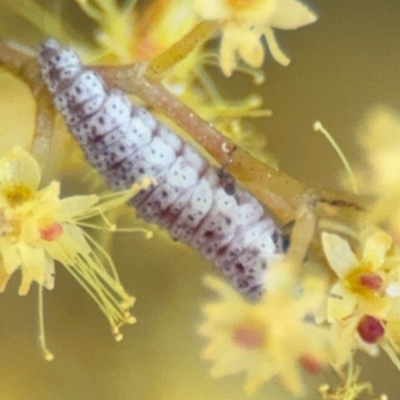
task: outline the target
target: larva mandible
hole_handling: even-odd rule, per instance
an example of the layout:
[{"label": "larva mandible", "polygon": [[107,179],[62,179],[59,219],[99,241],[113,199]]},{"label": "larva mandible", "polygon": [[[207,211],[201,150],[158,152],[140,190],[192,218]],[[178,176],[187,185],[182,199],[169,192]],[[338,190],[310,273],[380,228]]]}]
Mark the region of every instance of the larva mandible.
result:
[{"label": "larva mandible", "polygon": [[199,249],[207,259],[211,259],[237,290],[252,300],[259,298],[265,290],[265,270],[271,257],[282,250],[281,235],[272,219],[264,213],[264,209],[252,195],[238,187],[227,190],[218,175],[218,169],[208,163],[191,144],[185,142],[164,124],[160,122],[143,108],[132,104],[122,91],[107,88],[99,75],[85,69],[76,53],[70,49],[61,47],[55,39],[49,39],[40,48],[38,58],[44,80],[53,96],[54,105],[63,116],[70,130],[81,146],[90,164],[100,172],[112,190],[124,190],[145,176],[154,176],[158,184],[132,198],[129,203],[137,209],[138,215],[147,221],[156,223],[168,230],[171,237]]}]

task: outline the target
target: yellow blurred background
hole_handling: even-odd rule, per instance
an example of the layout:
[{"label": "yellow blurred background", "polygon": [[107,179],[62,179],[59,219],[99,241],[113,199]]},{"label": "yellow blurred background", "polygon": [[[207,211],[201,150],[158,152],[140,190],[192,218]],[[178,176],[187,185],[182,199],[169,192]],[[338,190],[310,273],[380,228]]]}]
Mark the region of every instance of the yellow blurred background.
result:
[{"label": "yellow blurred background", "polygon": [[[54,362],[43,361],[37,338],[37,296],[33,290],[26,299],[16,295],[19,276],[14,276],[5,293],[0,296],[0,351],[2,355],[0,399],[61,400],[111,399],[120,400],[239,400],[248,398],[242,387],[244,380],[242,374],[213,381],[209,374],[210,363],[201,359],[199,354],[205,342],[195,333],[201,319],[200,307],[213,295],[202,286],[201,278],[213,268],[194,250],[173,242],[155,228],[155,237],[149,241],[139,234],[118,233],[113,237],[112,254],[125,287],[138,299],[133,311],[138,320],[134,326],[123,328],[124,341],[115,343],[106,320],[90,298],[63,268],[57,268],[55,290],[45,293],[45,317],[48,345],[55,354]],[[313,0],[308,3],[319,13],[321,19],[315,24],[295,32],[277,31],[278,41],[292,59],[292,64],[285,69],[268,58],[265,63],[266,84],[255,89],[247,77],[232,77],[238,84],[224,83],[223,92],[233,98],[243,96],[256,90],[263,96],[265,105],[273,111],[274,117],[257,121],[257,130],[265,132],[269,141],[268,150],[278,158],[282,170],[313,186],[339,188],[343,170],[340,161],[324,138],[312,130],[312,123],[318,119],[330,130],[353,165],[363,161],[355,136],[368,111],[379,104],[385,104],[400,112],[400,5],[398,0]],[[0,108],[1,147],[9,147],[19,135],[18,144],[30,142],[20,133],[32,132],[34,103],[27,104],[26,89],[7,74],[0,72],[1,99]],[[393,400],[400,399],[400,381],[398,372],[383,355],[379,360],[360,357],[364,369],[362,378],[373,382],[376,396],[384,391]],[[43,38],[35,27],[12,15],[0,0],[0,35],[35,46]],[[262,388],[252,399],[286,400],[294,398],[274,381]],[[333,376],[327,373],[317,378],[307,378],[307,399],[318,399],[317,387]],[[65,194],[78,191],[80,177],[78,173],[64,182]],[[55,179],[56,175],[48,168],[45,177]],[[62,157],[58,147],[52,158]]]}]

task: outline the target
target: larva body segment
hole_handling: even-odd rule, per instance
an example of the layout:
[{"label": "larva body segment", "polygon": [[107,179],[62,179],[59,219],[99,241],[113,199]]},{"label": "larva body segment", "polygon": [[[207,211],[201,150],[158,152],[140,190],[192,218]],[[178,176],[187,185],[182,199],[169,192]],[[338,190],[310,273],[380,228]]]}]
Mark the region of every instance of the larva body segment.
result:
[{"label": "larva body segment", "polygon": [[224,188],[218,175],[218,170],[207,162],[193,146],[183,140],[141,107],[131,104],[127,96],[119,90],[108,89],[101,78],[96,73],[86,70],[76,54],[69,49],[63,48],[52,38],[42,45],[39,52],[39,60],[44,80],[53,96],[55,106],[63,116],[70,130],[83,149],[89,162],[101,173],[112,190],[126,189],[145,176],[154,176],[158,184],[130,199],[130,203],[136,207],[139,216],[150,222],[154,222],[168,230],[172,238],[182,241],[200,250],[205,257],[212,260],[237,290],[250,299],[258,299],[265,290],[265,270],[271,257],[281,250],[281,235],[271,218],[265,215],[263,208],[252,195],[236,186],[233,194]]}]

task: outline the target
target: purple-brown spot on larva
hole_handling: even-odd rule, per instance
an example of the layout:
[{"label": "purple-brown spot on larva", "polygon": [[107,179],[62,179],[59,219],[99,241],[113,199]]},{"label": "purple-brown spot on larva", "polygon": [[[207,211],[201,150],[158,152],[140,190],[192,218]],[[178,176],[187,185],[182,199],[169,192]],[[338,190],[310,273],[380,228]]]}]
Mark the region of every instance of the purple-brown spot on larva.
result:
[{"label": "purple-brown spot on larva", "polygon": [[[42,45],[39,51],[39,60],[43,78],[54,97],[55,106],[63,116],[71,132],[83,149],[88,160],[103,176],[111,190],[121,190],[129,188],[146,176],[154,177],[157,183],[131,199],[128,204],[135,206],[140,217],[168,229],[171,237],[199,249],[206,258],[210,258],[236,289],[252,300],[260,298],[265,290],[265,267],[272,256],[282,250],[280,233],[272,219],[266,214],[258,201],[249,193],[237,186],[233,178],[225,170],[231,159],[233,149],[227,151],[229,158],[224,166],[219,170],[214,167],[191,145],[183,140],[143,108],[132,104],[122,91],[107,88],[98,74],[86,70],[74,51],[62,47],[54,40],[49,40]],[[239,264],[242,268],[233,268]]]}]

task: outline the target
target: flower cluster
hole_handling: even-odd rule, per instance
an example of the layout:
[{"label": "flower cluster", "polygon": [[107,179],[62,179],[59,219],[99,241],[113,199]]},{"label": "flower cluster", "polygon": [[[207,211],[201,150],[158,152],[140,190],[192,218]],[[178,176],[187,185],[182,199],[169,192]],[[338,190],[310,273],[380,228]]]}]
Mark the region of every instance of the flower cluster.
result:
[{"label": "flower cluster", "polygon": [[[224,283],[215,278],[207,278],[205,284],[219,294],[220,300],[202,307],[206,319],[199,332],[209,340],[203,356],[215,362],[211,372],[215,377],[233,374],[243,371],[247,372],[246,390],[252,392],[274,376],[280,376],[285,386],[295,394],[302,394],[302,387],[299,372],[299,367],[308,372],[316,373],[329,364],[339,373],[345,365],[351,364],[355,350],[361,349],[373,356],[378,355],[380,348],[387,352],[396,365],[400,366],[396,353],[399,349],[400,325],[399,303],[400,291],[400,263],[389,234],[375,228],[370,227],[360,232],[361,256],[357,257],[346,240],[337,234],[323,232],[321,241],[324,253],[330,267],[337,277],[329,289],[322,277],[305,275],[299,281],[296,264],[289,255],[269,266],[267,273],[268,291],[262,300],[257,304],[248,303]],[[368,388],[368,384],[358,384],[356,373],[338,392],[337,398],[327,389],[320,392],[328,399],[350,399],[346,393],[360,393]],[[307,269],[307,262],[302,268]]]},{"label": "flower cluster", "polygon": [[328,364],[331,347],[328,331],[323,327],[316,324],[315,319],[319,312],[319,305],[325,296],[324,283],[315,277],[308,277],[299,288],[290,261],[279,259],[271,266],[267,273],[267,280],[269,284],[269,291],[259,303],[248,303],[226,284],[216,278],[208,277],[205,281],[206,285],[218,293],[220,299],[203,307],[206,319],[198,331],[209,340],[208,344],[203,354],[205,358],[213,360],[214,365],[211,371],[214,377],[233,374],[243,371],[248,372],[245,388],[249,393],[253,393],[265,382],[276,376],[280,376],[285,386],[295,394],[302,394],[303,387],[300,370],[315,374]]},{"label": "flower cluster", "polygon": [[339,278],[330,291],[327,306],[327,318],[341,343],[340,350],[336,362],[339,366],[346,362],[351,353],[351,348],[357,345],[372,354],[377,354],[377,344],[385,335],[386,330],[385,326],[387,317],[396,303],[396,299],[399,295],[397,277],[400,271],[400,264],[392,264],[387,258],[387,253],[391,247],[392,243],[390,236],[380,230],[367,229],[362,232],[362,255],[358,259],[351,249],[347,241],[337,235],[324,232],[322,236],[323,249],[330,266]]},{"label": "flower cluster", "polygon": [[[360,174],[358,183],[363,192],[375,200],[366,207],[358,207],[361,217],[347,214],[330,226],[324,228],[324,216],[317,212],[319,197],[303,202],[313,190],[306,190],[299,195],[294,181],[285,174],[280,194],[278,185],[268,185],[275,173],[260,175],[247,165],[242,166],[272,192],[271,209],[281,200],[296,205],[292,220],[305,205],[319,222],[312,220],[308,230],[292,236],[289,252],[276,258],[267,268],[268,291],[258,303],[249,303],[225,283],[215,277],[206,277],[205,282],[219,297],[203,307],[204,320],[198,331],[208,342],[202,355],[213,362],[212,375],[216,377],[246,372],[245,389],[251,394],[275,376],[295,395],[304,394],[304,374],[315,374],[331,366],[344,382],[337,390],[323,384],[319,391],[324,400],[352,400],[371,389],[369,383],[359,383],[359,369],[353,365],[353,356],[359,348],[374,357],[384,350],[400,370],[400,275],[399,220],[399,117],[387,109],[374,112],[364,131],[362,143],[370,165],[367,179]],[[234,102],[223,99],[207,67],[219,64],[225,77],[230,77],[235,70],[252,74],[256,85],[263,81],[262,65],[267,45],[272,57],[284,67],[291,61],[279,46],[274,34],[275,29],[294,29],[314,23],[317,19],[316,13],[298,0],[154,0],[136,8],[136,1],[96,0],[74,0],[84,18],[95,25],[94,34],[82,41],[83,32],[76,32],[34,0],[19,2],[4,0],[5,7],[44,31],[44,36],[52,36],[79,49],[85,61],[117,64],[147,61],[144,76],[149,88],[155,89],[149,72],[156,63],[165,64],[152,77],[156,81],[162,79],[169,90],[234,141],[237,146],[244,148],[257,158],[271,165],[271,159],[264,151],[266,138],[244,128],[242,118],[269,117],[272,111],[261,109],[261,100],[253,96]],[[45,344],[43,326],[42,289],[54,289],[55,262],[62,264],[88,292],[105,314],[117,339],[121,338],[119,326],[136,321],[130,313],[134,300],[122,286],[108,253],[81,228],[93,226],[84,221],[104,213],[120,205],[151,182],[147,181],[124,192],[101,198],[94,195],[60,199],[60,186],[57,181],[39,190],[41,176],[37,162],[21,148],[12,148],[0,160],[0,290],[4,291],[11,276],[18,270],[23,274],[18,294],[27,295],[34,281],[38,284],[41,328],[40,341],[47,359],[53,357]],[[220,36],[217,50],[196,43],[206,43],[215,34]],[[339,199],[331,204],[338,208],[347,202]],[[193,113],[186,110],[186,120],[193,120]],[[31,76],[24,71],[20,75],[27,79]],[[218,160],[226,168],[228,160]],[[7,60],[0,55],[0,62],[6,64]],[[188,49],[188,42],[196,45]]]},{"label": "flower cluster", "polygon": [[[135,323],[135,318],[128,312],[134,302],[134,298],[128,294],[120,283],[111,259],[105,252],[80,226],[91,226],[83,221],[98,215],[102,215],[109,210],[123,204],[136,193],[151,183],[145,182],[141,185],[136,185],[128,191],[114,194],[104,201],[96,195],[71,197],[60,200],[60,186],[58,182],[53,182],[43,189],[38,189],[41,177],[38,163],[25,151],[19,147],[14,147],[0,158],[0,290],[4,291],[8,281],[17,270],[21,271],[22,279],[19,289],[19,295],[27,295],[33,282],[49,290],[53,289],[55,276],[55,261],[63,264],[97,303],[111,324],[113,332],[119,341],[122,337],[119,328],[126,323]],[[52,356],[41,339],[46,358],[51,360]],[[44,339],[44,331],[40,336]]]},{"label": "flower cluster", "polygon": [[272,57],[279,63],[285,66],[289,64],[290,60],[282,51],[276,41],[273,29],[295,29],[315,22],[317,18],[313,12],[297,0],[252,0],[248,1],[240,0],[195,0],[195,8],[202,18],[208,20],[217,20],[221,27],[222,37],[220,50],[221,66],[225,76],[230,76],[236,65],[236,59],[237,55],[248,64],[255,68],[259,68],[262,64],[264,57],[264,49],[261,38],[266,37]]}]

